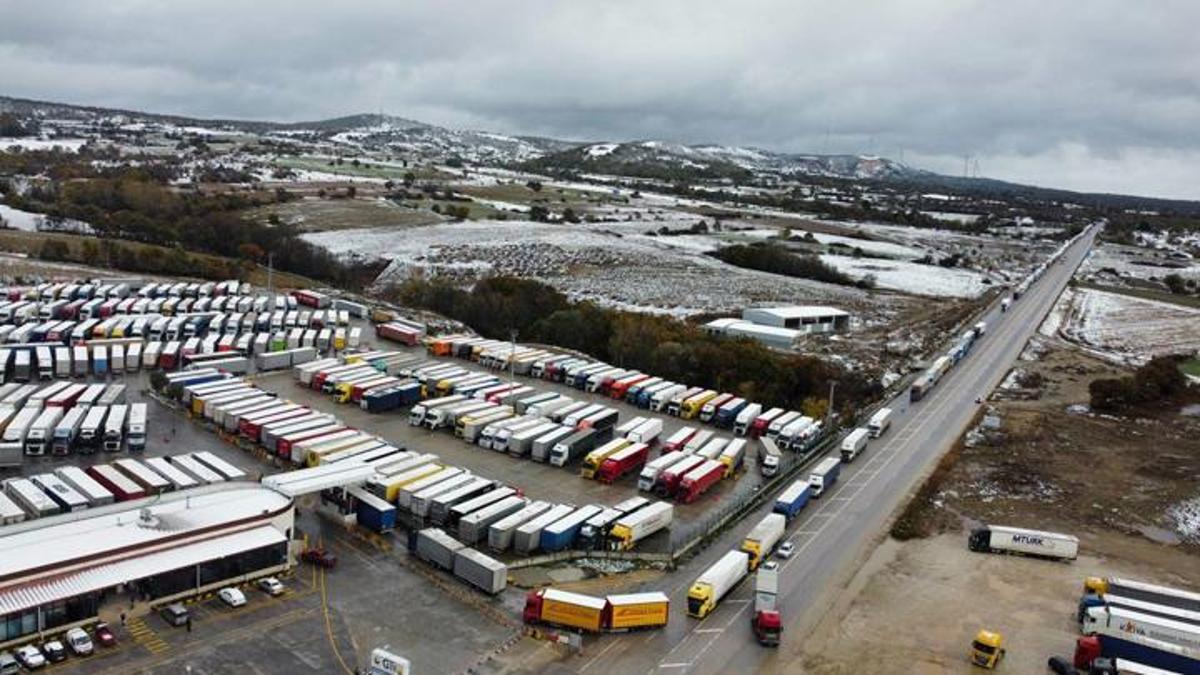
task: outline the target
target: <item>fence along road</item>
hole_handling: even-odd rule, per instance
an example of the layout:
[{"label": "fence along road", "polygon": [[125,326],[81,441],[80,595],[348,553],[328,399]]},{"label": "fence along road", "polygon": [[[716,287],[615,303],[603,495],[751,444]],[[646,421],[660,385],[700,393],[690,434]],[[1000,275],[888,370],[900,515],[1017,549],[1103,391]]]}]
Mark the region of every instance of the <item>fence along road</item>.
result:
[{"label": "fence along road", "polygon": [[[781,562],[780,591],[784,625],[783,642],[778,650],[758,646],[748,625],[753,591],[750,577],[724,599],[715,611],[701,622],[686,616],[686,589],[699,573],[727,551],[738,546],[748,527],[734,527],[671,577],[675,586],[666,590],[673,606],[669,626],[659,631],[615,639],[586,650],[576,672],[719,673],[781,670],[800,654],[806,632],[815,624],[840,587],[848,581],[906,496],[964,431],[980,407],[974,401],[997,386],[1058,297],[1091,246],[1094,230],[1071,246],[1006,314],[995,308],[982,319],[988,322],[987,333],[966,357],[920,402],[909,405],[907,390],[889,402],[894,411],[890,430],[843,470],[834,490],[811,502],[795,523],[789,525],[788,536],[798,547],[791,559]],[[770,511],[771,501],[742,521],[749,525]]]}]

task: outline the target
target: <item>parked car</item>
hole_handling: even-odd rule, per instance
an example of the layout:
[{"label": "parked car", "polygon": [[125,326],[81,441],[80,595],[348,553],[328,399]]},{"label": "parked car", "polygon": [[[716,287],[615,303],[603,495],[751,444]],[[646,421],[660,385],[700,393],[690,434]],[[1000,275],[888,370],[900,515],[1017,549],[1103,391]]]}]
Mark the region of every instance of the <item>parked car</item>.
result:
[{"label": "parked car", "polygon": [[226,587],[219,590],[217,594],[220,599],[229,606],[234,608],[246,605],[246,598],[240,589],[233,587]]},{"label": "parked car", "polygon": [[16,657],[23,667],[30,670],[38,669],[46,665],[47,662],[41,651],[36,647],[32,645],[26,645],[17,649]]},{"label": "parked car", "polygon": [[779,564],[775,561],[768,560],[763,562],[761,566],[762,569],[770,570],[774,570],[778,569]]},{"label": "parked car", "polygon": [[783,559],[787,559],[791,557],[795,550],[795,542],[787,541],[781,544],[777,550],[777,556]]},{"label": "parked car", "polygon": [[61,641],[56,639],[52,639],[43,643],[42,648],[42,652],[49,661],[53,663],[57,663],[66,660],[67,656],[67,650]]},{"label": "parked car", "polygon": [[276,577],[265,577],[256,581],[256,586],[262,591],[271,596],[279,596],[284,592],[285,588],[281,582]]},{"label": "parked car", "polygon": [[301,559],[306,562],[328,569],[335,568],[337,561],[337,557],[333,554],[320,547],[316,547],[305,549],[301,555]]},{"label": "parked car", "polygon": [[20,672],[21,668],[20,664],[11,652],[0,652],[0,675],[16,675]]},{"label": "parked car", "polygon": [[180,603],[173,603],[161,609],[160,614],[165,621],[171,626],[178,627],[186,624],[190,615],[188,609]]},{"label": "parked car", "polygon": [[94,627],[95,641],[101,646],[106,647],[113,647],[118,643],[115,635],[106,622],[100,622]]},{"label": "parked car", "polygon": [[78,656],[86,656],[94,653],[94,645],[91,638],[86,631],[81,628],[76,627],[67,631],[65,635],[65,640],[68,646],[73,653]]}]

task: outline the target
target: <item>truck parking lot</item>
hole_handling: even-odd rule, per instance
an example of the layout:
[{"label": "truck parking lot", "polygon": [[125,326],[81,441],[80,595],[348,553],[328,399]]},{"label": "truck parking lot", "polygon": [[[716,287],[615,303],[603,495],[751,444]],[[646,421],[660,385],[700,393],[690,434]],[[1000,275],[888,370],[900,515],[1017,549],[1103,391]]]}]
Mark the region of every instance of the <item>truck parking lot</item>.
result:
[{"label": "truck parking lot", "polygon": [[[562,503],[611,505],[634,495],[653,496],[637,491],[637,474],[627,475],[610,485],[600,481],[581,478],[579,461],[565,468],[479,448],[455,437],[450,430],[433,430],[409,425],[406,408],[375,414],[368,413],[353,405],[338,405],[331,396],[298,386],[290,373],[266,373],[254,378],[257,386],[313,409],[337,415],[348,426],[381,436],[389,442],[422,452],[437,454],[447,463],[519,488],[528,498]],[[675,517],[669,536],[657,534],[638,546],[641,551],[666,552],[695,536],[706,520],[705,515],[753,495],[762,483],[755,452],[748,452],[742,468],[734,479],[721,481],[693,503],[675,503]],[[686,421],[667,415],[637,408],[601,395],[582,391],[559,383],[517,377],[516,383],[531,386],[540,392],[554,392],[582,401],[613,406],[619,411],[621,422],[640,416],[658,419],[663,422],[663,440],[685,425],[712,430],[725,437],[733,437],[730,432],[717,430],[697,421]],[[481,373],[498,374],[470,362],[458,359],[429,357]],[[400,347],[389,343],[377,347],[425,357],[424,349]],[[792,456],[784,454],[785,464]]]}]

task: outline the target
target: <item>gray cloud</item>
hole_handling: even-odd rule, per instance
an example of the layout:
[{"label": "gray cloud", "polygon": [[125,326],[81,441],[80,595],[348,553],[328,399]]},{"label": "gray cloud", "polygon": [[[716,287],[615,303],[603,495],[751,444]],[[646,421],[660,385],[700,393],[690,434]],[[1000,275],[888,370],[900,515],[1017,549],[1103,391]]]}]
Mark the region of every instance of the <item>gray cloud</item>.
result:
[{"label": "gray cloud", "polygon": [[1184,2],[1147,3],[944,2],[940,0],[865,3],[656,1],[560,2],[259,2],[155,3],[134,1],[53,3],[9,0],[0,23],[0,92],[20,96],[202,116],[300,120],[377,110],[442,124],[585,139],[659,138],[688,142],[740,143],[801,152],[875,152],[946,172],[960,172],[964,154],[977,158],[985,175],[1071,188],[1200,198],[1200,42],[1193,38],[1200,5]]}]

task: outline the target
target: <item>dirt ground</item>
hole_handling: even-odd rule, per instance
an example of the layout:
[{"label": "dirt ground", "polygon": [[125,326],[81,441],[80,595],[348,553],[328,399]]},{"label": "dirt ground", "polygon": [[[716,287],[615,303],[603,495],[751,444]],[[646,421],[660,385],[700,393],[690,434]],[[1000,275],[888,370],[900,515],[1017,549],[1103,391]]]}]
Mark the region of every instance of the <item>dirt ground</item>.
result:
[{"label": "dirt ground", "polygon": [[[1009,644],[1005,671],[1024,673],[1044,672],[1049,655],[1070,656],[1078,631],[1073,616],[1085,576],[1123,576],[1200,591],[1200,536],[1171,519],[1172,507],[1200,497],[1200,419],[1162,410],[1154,419],[1121,419],[1091,414],[1077,406],[1087,403],[1087,385],[1092,379],[1126,374],[1113,366],[1073,350],[1050,347],[1035,361],[1021,361],[1019,376],[994,396],[989,409],[1000,427],[971,434],[947,459],[901,518],[904,527],[892,530],[913,538],[903,542],[890,537],[874,553],[803,646],[793,671],[809,673],[970,673],[967,652],[971,636],[980,628],[1000,630]],[[982,522],[1072,533],[1080,538],[1080,557],[1072,564],[1008,556],[970,553],[966,547],[967,530]]]},{"label": "dirt ground", "polygon": [[1200,556],[1120,534],[1092,536],[1084,554],[1071,564],[1009,556],[971,553],[966,548],[965,533],[949,533],[902,543],[890,539],[876,551],[843,595],[853,597],[836,605],[804,644],[802,654],[788,671],[816,675],[848,675],[862,673],[967,674],[979,671],[967,661],[970,640],[980,627],[1000,631],[1005,637],[1008,651],[1000,671],[1011,673],[1042,673],[1050,655],[1071,656],[1078,631],[1073,616],[1085,576],[1116,575],[1193,588],[1200,578]]}]

